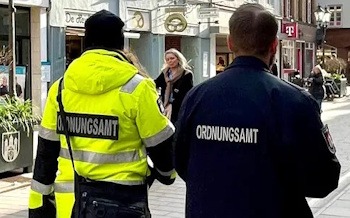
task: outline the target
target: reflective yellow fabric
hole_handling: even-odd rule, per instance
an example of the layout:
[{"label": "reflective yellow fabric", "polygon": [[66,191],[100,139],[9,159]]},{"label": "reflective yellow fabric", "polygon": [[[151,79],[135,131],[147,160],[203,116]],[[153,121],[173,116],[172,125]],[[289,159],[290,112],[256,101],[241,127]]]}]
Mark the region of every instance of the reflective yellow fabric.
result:
[{"label": "reflective yellow fabric", "polygon": [[[145,145],[153,146],[169,137],[175,130],[166,117],[162,115],[156,103],[158,97],[153,80],[137,75],[138,70],[117,53],[104,50],[91,50],[86,52],[69,66],[64,76],[62,95],[63,103],[66,112],[81,114],[104,115],[119,117],[119,136],[118,140],[81,137],[71,137],[71,143],[74,150],[84,153],[95,154],[94,161],[98,156],[118,154],[128,152],[137,154],[137,161],[102,164],[79,161],[75,161],[75,167],[79,174],[90,179],[100,181],[109,181],[124,184],[139,184],[144,182],[147,172]],[[56,130],[58,106],[56,99],[58,88],[57,80],[50,89],[42,120],[41,126],[48,130]],[[58,171],[55,183],[59,183],[73,180],[73,170],[70,158],[58,157]],[[65,193],[55,193],[59,217],[69,217],[74,200],[68,200],[75,196]],[[67,149],[66,138],[60,134],[61,147]]]},{"label": "reflective yellow fabric", "polygon": [[43,195],[39,193],[32,190],[30,190],[29,197],[29,209],[34,209],[39,208],[43,206]]},{"label": "reflective yellow fabric", "polygon": [[70,218],[71,216],[72,209],[74,204],[74,193],[55,193],[56,208],[57,218]]}]

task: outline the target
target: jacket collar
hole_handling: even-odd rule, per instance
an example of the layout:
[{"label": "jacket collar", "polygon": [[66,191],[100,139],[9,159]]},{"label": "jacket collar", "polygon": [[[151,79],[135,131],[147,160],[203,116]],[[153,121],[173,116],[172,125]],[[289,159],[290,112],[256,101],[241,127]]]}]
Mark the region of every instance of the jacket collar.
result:
[{"label": "jacket collar", "polygon": [[226,68],[226,70],[229,69],[237,67],[246,67],[259,69],[265,71],[270,72],[269,68],[268,67],[263,61],[258,58],[251,56],[238,56],[240,57],[236,57],[232,63]]}]

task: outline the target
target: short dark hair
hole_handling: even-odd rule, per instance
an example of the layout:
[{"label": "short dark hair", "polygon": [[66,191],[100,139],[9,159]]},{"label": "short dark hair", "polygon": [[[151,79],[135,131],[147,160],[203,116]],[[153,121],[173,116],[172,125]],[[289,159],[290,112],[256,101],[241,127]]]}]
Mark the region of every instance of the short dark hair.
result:
[{"label": "short dark hair", "polygon": [[240,6],[232,15],[229,21],[229,26],[230,36],[234,43],[234,52],[241,51],[254,55],[261,56],[265,56],[269,53],[269,48],[276,38],[278,27],[277,21],[273,14],[266,10],[262,5],[254,3],[255,4],[249,3]]}]

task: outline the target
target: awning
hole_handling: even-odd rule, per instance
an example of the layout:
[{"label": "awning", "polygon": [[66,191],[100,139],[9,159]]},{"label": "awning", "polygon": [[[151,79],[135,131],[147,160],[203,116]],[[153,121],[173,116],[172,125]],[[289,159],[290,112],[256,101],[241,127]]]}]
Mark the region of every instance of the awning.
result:
[{"label": "awning", "polygon": [[67,27],[66,30],[66,35],[79,36],[84,36],[85,34],[85,29],[81,28],[75,28]]},{"label": "awning", "polygon": [[[66,30],[66,35],[80,36],[84,36],[85,34],[85,29],[81,28],[77,28],[67,27]],[[124,34],[125,38],[138,39],[140,38],[140,33],[128,32],[124,32]]]}]

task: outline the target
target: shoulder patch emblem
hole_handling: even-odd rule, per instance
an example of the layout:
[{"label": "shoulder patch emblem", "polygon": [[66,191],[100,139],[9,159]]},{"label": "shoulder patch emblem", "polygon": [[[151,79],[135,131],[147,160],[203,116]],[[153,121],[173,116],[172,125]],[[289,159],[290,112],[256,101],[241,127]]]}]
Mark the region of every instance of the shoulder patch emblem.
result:
[{"label": "shoulder patch emblem", "polygon": [[332,138],[329,130],[328,125],[326,125],[321,129],[322,133],[322,134],[324,138],[328,148],[331,153],[334,154],[336,153],[336,149]]}]

